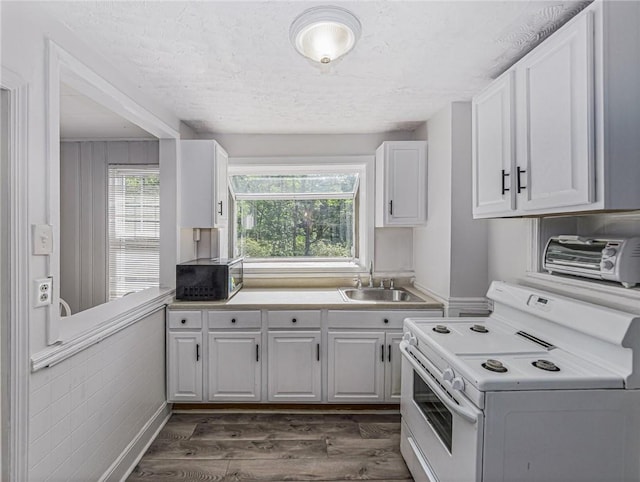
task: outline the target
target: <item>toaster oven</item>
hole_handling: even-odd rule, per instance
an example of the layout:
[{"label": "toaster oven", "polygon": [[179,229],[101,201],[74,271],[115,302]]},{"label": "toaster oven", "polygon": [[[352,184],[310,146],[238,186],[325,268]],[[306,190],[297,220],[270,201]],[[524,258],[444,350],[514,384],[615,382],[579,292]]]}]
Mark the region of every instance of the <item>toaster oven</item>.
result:
[{"label": "toaster oven", "polygon": [[543,268],[550,273],[559,273],[617,282],[628,288],[640,283],[640,237],[587,237],[567,235],[552,236],[547,243],[544,252]]}]

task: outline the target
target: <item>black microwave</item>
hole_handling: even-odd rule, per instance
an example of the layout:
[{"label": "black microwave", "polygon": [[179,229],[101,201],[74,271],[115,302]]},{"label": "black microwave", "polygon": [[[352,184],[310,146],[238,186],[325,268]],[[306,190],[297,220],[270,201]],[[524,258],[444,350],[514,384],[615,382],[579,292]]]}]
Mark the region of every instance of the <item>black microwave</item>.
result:
[{"label": "black microwave", "polygon": [[176,299],[186,301],[216,301],[229,299],[240,290],[243,284],[243,262],[242,258],[233,259],[201,258],[176,265]]}]

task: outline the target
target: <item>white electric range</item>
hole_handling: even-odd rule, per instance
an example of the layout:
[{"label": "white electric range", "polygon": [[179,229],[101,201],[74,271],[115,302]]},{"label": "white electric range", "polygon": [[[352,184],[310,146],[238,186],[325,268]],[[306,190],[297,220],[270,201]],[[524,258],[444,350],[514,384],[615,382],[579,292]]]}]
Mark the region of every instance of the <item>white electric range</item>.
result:
[{"label": "white electric range", "polygon": [[567,482],[572,481],[615,482],[640,481],[640,317],[546,292],[494,281],[487,294],[494,304],[494,312],[487,318],[406,319],[404,325],[405,336],[400,348],[403,355],[401,412],[403,417],[401,451],[416,481],[445,482]]}]

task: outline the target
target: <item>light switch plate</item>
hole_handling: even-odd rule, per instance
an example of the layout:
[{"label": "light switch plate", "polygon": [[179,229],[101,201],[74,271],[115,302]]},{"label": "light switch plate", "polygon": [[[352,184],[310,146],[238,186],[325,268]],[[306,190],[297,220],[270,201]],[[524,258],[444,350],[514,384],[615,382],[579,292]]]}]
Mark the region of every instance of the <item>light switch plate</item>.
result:
[{"label": "light switch plate", "polygon": [[33,225],[33,255],[50,255],[53,251],[53,233],[51,225],[43,224],[38,225]]}]

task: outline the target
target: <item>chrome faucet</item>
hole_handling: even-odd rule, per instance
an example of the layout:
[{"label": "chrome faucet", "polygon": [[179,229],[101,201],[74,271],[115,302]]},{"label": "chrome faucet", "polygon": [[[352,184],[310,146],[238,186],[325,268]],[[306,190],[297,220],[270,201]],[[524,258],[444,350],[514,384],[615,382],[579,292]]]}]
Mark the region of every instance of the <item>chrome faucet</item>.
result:
[{"label": "chrome faucet", "polygon": [[369,266],[369,288],[373,288],[374,283],[373,282],[373,260],[371,260]]}]

